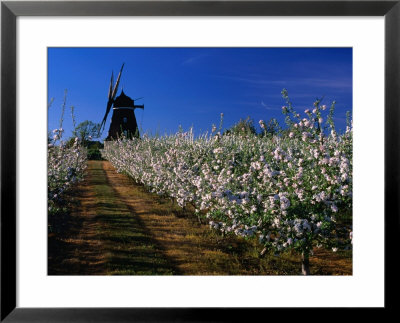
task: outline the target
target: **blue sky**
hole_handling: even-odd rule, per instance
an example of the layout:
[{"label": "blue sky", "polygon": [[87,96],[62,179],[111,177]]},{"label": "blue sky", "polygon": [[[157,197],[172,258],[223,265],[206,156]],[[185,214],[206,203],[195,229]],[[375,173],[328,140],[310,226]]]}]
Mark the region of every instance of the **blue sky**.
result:
[{"label": "blue sky", "polygon": [[[228,128],[243,118],[250,116],[258,128],[259,119],[268,120],[274,116],[284,126],[284,119],[280,109],[285,103],[281,96],[281,90],[285,87],[296,110],[300,112],[311,107],[315,99],[324,97],[323,103],[329,106],[334,99],[336,103],[335,121],[338,129],[345,129],[345,111],[352,111],[352,48],[48,48],[48,99],[54,99],[48,115],[48,130],[58,128],[65,88],[68,92],[64,121],[65,137],[71,136],[72,126],[69,106],[74,106],[77,123],[87,120],[100,123],[105,113],[111,72],[114,71],[114,82],[122,64],[125,63],[118,94],[123,87],[124,93],[133,99],[145,97],[135,103],[145,105],[144,111],[140,109],[135,110],[137,122],[142,131],[154,134],[175,133],[181,125],[185,131],[192,126],[197,134],[211,130],[212,124],[219,124],[220,114],[224,113],[224,128]],[[102,138],[106,138],[111,116],[110,112]]]}]

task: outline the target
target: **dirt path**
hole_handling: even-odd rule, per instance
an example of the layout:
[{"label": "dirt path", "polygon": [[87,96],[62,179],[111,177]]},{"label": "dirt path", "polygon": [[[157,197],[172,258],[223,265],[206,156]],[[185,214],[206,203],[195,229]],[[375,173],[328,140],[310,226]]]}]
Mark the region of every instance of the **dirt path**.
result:
[{"label": "dirt path", "polygon": [[110,185],[118,196],[128,208],[130,211],[147,230],[151,237],[163,252],[164,256],[168,259],[169,263],[173,265],[175,273],[189,275],[226,274],[232,272],[232,268],[238,267],[239,262],[226,253],[218,246],[218,242],[215,238],[210,236],[210,230],[208,226],[199,224],[197,220],[193,217],[189,218],[181,214],[173,205],[170,201],[158,198],[152,194],[147,193],[141,186],[136,185],[128,176],[117,173],[109,162],[104,162],[103,166]]},{"label": "dirt path", "polygon": [[110,163],[105,161],[89,161],[86,180],[77,189],[75,198],[78,202],[72,213],[65,231],[57,236],[49,235],[49,275],[56,275],[128,275],[211,274],[228,274],[239,266],[239,262],[228,254],[218,249],[218,238],[211,236],[209,228],[198,223],[194,218],[189,219],[175,210],[172,202],[164,199],[156,199],[139,185],[135,185],[128,176],[117,173]]},{"label": "dirt path", "polygon": [[104,272],[105,259],[101,241],[97,235],[96,217],[95,208],[95,200],[93,191],[91,190],[93,177],[90,171],[86,179],[74,192],[74,196],[68,196],[68,198],[74,199],[79,196],[79,205],[77,202],[73,210],[71,216],[63,219],[66,223],[59,233],[50,233],[48,240],[48,256],[49,258],[48,275],[68,275],[91,274],[100,274]]},{"label": "dirt path", "polygon": [[103,167],[106,162],[90,161],[88,167],[86,178],[76,191],[75,198],[79,203],[72,213],[65,231],[55,237],[49,234],[49,275],[95,275],[124,274],[130,275],[135,274],[174,274],[175,270],[168,263],[162,252],[155,243],[138,218],[134,216],[126,204],[116,193],[108,181],[108,177]]},{"label": "dirt path", "polygon": [[[171,201],[146,192],[142,186],[136,184],[126,175],[117,173],[108,161],[89,161],[87,175],[83,183],[75,191],[74,198],[77,202],[72,214],[68,219],[63,232],[49,235],[49,275],[233,275],[299,274],[301,260],[296,256],[275,257],[264,259],[258,257],[259,250],[250,243],[233,237],[222,237],[211,230],[205,225],[200,225],[190,211],[181,210]],[[320,266],[314,269],[314,274],[351,274],[351,259],[339,258],[328,261],[326,269]],[[322,258],[315,256],[310,263],[320,264],[326,256],[321,254]]]}]

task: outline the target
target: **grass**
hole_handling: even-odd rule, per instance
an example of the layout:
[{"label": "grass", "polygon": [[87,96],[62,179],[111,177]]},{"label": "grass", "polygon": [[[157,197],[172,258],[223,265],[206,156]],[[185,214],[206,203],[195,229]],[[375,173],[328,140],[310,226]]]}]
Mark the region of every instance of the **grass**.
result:
[{"label": "grass", "polygon": [[85,183],[75,191],[74,199],[80,201],[80,206],[74,209],[70,217],[70,223],[67,229],[62,234],[49,236],[49,274],[82,275],[98,274],[107,275],[157,275],[174,274],[174,270],[168,263],[162,253],[143,226],[138,218],[132,216],[129,209],[115,194],[112,188],[108,185],[107,178],[100,162],[90,162],[88,172]]},{"label": "grass", "polygon": [[[49,274],[94,274],[117,275],[300,275],[301,265],[300,255],[287,252],[278,257],[268,253],[262,259],[259,255],[262,248],[256,239],[245,239],[231,235],[223,236],[218,232],[210,230],[209,226],[200,223],[190,207],[182,209],[173,201],[147,192],[143,186],[136,184],[126,175],[116,173],[110,163],[102,161],[89,161],[88,173],[85,181],[76,191],[75,198],[79,203],[70,217],[70,223],[63,232],[49,237]],[[334,253],[324,250],[315,250],[314,256],[310,258],[311,275],[352,275],[352,258],[351,251]]]}]

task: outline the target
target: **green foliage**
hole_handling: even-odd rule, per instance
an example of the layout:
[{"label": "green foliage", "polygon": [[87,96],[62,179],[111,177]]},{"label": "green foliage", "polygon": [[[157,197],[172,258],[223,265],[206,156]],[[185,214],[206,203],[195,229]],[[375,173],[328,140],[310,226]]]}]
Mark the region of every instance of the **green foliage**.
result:
[{"label": "green foliage", "polygon": [[104,148],[104,144],[98,141],[90,141],[86,143],[87,150],[88,152],[88,157],[87,155],[88,160],[103,160],[100,150]]},{"label": "green foliage", "polygon": [[[99,141],[85,141],[81,143],[82,146],[86,148],[87,154],[87,159],[90,160],[104,160],[101,156],[100,149],[104,149],[104,144]],[[75,142],[75,138],[71,137],[65,144],[66,147],[71,147],[73,146]]]},{"label": "green foliage", "polygon": [[86,120],[86,121],[80,123],[73,131],[73,136],[78,138],[84,145],[86,142],[96,138],[99,138],[99,134],[100,124],[96,123],[91,122],[93,121]]},{"label": "green foliage", "polygon": [[283,133],[281,132],[283,131],[278,122],[276,118],[272,118],[265,124],[264,122],[260,122],[260,126],[262,127],[263,131],[260,135],[261,136],[267,136],[271,137],[276,136]]},{"label": "green foliage", "polygon": [[247,119],[240,119],[238,123],[237,123],[229,129],[224,132],[225,135],[229,134],[236,135],[243,135],[247,136],[251,135],[255,135],[258,133],[257,132],[254,126],[253,121],[250,117],[245,118]]},{"label": "green foliage", "polygon": [[87,149],[87,156],[88,160],[102,160],[100,149],[104,149],[104,145],[99,141],[93,141],[92,139],[99,137],[100,124],[87,120],[78,124],[79,125],[75,126],[74,109],[75,108],[71,107],[71,113],[73,121],[74,126],[73,135],[66,143],[67,147],[71,147],[74,143],[77,137],[82,146]]}]

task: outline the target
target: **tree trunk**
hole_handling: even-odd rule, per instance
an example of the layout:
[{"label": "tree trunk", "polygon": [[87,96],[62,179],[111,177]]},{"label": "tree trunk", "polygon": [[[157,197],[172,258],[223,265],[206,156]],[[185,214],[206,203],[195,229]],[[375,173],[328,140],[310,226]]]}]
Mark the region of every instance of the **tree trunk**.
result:
[{"label": "tree trunk", "polygon": [[303,252],[302,255],[302,274],[305,275],[310,275],[309,260],[309,256],[308,252]]}]

